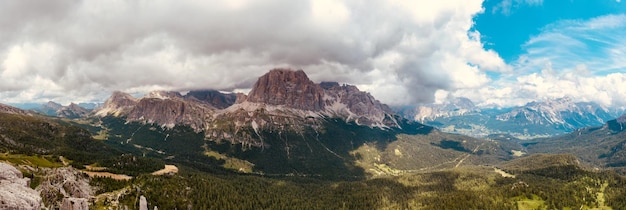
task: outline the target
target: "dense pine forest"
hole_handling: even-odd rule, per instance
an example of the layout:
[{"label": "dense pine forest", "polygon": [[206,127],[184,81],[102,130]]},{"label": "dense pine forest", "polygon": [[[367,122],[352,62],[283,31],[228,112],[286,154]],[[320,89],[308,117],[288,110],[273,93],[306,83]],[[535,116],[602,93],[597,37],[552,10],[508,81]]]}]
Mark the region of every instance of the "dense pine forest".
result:
[{"label": "dense pine forest", "polygon": [[[613,207],[615,209],[626,209],[626,179],[612,172],[590,172],[574,166],[565,166],[525,172],[517,174],[516,178],[506,178],[494,173],[491,167],[472,167],[428,173],[407,174],[403,176],[380,178],[358,181],[327,181],[314,178],[293,177],[267,178],[251,175],[213,175],[186,169],[180,174],[168,176],[156,176],[144,175],[130,181],[117,181],[110,179],[93,179],[91,185],[99,186],[100,192],[114,192],[124,188],[129,188],[130,192],[122,197],[122,203],[128,206],[136,206],[140,195],[147,197],[150,206],[157,206],[161,209],[354,209],[412,209],[416,208],[429,209],[527,209],[545,208],[550,209]],[[107,206],[111,201],[101,200],[96,204]]]}]

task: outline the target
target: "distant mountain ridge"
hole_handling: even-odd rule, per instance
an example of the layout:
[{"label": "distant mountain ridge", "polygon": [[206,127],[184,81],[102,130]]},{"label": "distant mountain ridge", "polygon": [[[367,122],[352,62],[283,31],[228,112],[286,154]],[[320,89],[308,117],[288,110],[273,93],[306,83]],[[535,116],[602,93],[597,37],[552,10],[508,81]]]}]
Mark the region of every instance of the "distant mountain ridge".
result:
[{"label": "distant mountain ridge", "polygon": [[616,119],[608,120],[604,125],[593,127],[589,127],[578,129],[570,133],[550,138],[542,138],[519,142],[524,146],[524,150],[529,153],[545,153],[562,154],[566,153],[573,154],[579,158],[585,164],[599,169],[606,168],[610,168],[622,174],[626,174],[626,131],[626,115],[622,115]]},{"label": "distant mountain ridge", "polygon": [[592,102],[576,102],[569,98],[561,98],[550,100],[530,102],[523,106],[508,108],[482,108],[474,106],[469,99],[459,98],[449,102],[440,104],[398,108],[399,113],[408,118],[412,118],[419,122],[435,126],[445,131],[480,137],[492,134],[505,133],[521,138],[545,137],[567,133],[579,128],[602,125],[608,120],[614,119],[620,116],[625,110],[607,108]]},{"label": "distant mountain ridge", "polygon": [[409,119],[413,119],[419,122],[423,122],[430,121],[443,117],[447,117],[460,116],[469,113],[475,112],[479,110],[471,100],[467,98],[460,97],[440,104],[429,104],[415,107],[413,106],[401,107],[397,108],[405,117]]},{"label": "distant mountain ridge", "polygon": [[37,112],[37,113],[49,116],[65,118],[73,119],[87,117],[93,109],[93,108],[98,107],[99,104],[95,103],[78,103],[80,104],[71,103],[67,106],[64,106],[58,103],[51,101],[47,103],[37,105],[33,103],[23,104],[16,104],[15,107],[26,110]]}]

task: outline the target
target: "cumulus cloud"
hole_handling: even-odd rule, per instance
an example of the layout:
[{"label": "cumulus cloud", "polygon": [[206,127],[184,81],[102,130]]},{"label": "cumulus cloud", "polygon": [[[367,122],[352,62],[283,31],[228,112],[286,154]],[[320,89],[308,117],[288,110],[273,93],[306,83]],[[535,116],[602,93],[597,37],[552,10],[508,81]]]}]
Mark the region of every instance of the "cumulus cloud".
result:
[{"label": "cumulus cloud", "polygon": [[464,96],[472,99],[482,105],[490,105],[505,106],[520,105],[532,101],[564,97],[568,97],[578,101],[593,101],[605,106],[620,107],[626,107],[626,42],[621,35],[626,33],[626,15],[608,15],[586,20],[563,20],[547,26],[537,36],[533,37],[523,46],[526,52],[516,61],[511,64],[514,71],[502,74],[501,78],[477,89],[461,89],[451,94],[457,96]]},{"label": "cumulus cloud", "polygon": [[435,91],[484,86],[489,80],[485,71],[505,72],[510,70],[496,52],[484,49],[478,32],[471,30],[474,15],[483,12],[482,0],[454,1],[403,0],[351,1],[329,0],[296,1],[280,0],[259,1],[239,0],[234,1],[156,0],[66,1],[25,0],[0,2],[0,80],[0,97],[3,102],[21,102],[53,100],[63,102],[100,101],[114,89],[139,93],[155,89],[184,90],[209,88],[221,90],[248,89],[258,76],[275,67],[303,68],[316,82],[331,80],[355,84],[373,94],[384,102],[398,104],[433,101]]}]

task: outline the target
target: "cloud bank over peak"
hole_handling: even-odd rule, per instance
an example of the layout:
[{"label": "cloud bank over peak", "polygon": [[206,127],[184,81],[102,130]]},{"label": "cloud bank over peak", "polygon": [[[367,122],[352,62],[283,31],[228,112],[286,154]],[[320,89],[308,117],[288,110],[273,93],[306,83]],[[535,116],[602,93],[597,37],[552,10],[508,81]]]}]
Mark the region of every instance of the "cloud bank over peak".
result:
[{"label": "cloud bank over peak", "polygon": [[456,1],[409,1],[402,0],[382,1],[346,1],[332,0],[298,1],[274,0],[260,2],[247,0],[225,1],[206,1],[184,0],[174,2],[162,0],[61,1],[26,0],[0,2],[0,61],[0,99],[4,102],[43,102],[52,100],[64,103],[75,102],[100,101],[114,90],[142,93],[155,89],[179,90],[204,89],[232,90],[249,88],[258,76],[275,67],[303,68],[315,82],[334,81],[355,84],[368,91],[385,103],[404,104],[433,101],[436,91],[481,88],[491,81],[488,72],[506,73],[512,70],[494,51],[485,49],[480,39],[480,32],[472,30],[474,16],[483,12],[482,0]]}]

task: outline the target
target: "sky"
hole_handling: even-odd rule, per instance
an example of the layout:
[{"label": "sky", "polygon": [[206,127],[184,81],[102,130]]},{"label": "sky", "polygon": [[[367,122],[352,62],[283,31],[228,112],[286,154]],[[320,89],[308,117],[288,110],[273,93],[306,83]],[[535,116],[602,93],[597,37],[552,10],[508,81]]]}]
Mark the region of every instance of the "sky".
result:
[{"label": "sky", "polygon": [[626,106],[626,3],[619,0],[380,0],[263,0],[180,0],[176,1],[162,0],[0,0],[0,103],[18,103],[55,101],[64,104],[72,102],[103,102],[115,89],[137,95],[154,90],[183,91],[205,89],[247,92],[259,76],[274,68],[303,69],[314,82],[331,81],[353,84],[389,105],[410,105],[424,103],[441,103],[456,97],[467,97],[480,106],[516,106],[532,101],[566,97],[579,101],[591,101],[614,107]]}]

